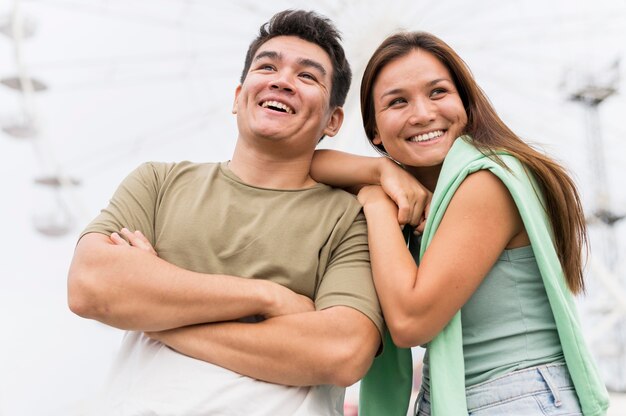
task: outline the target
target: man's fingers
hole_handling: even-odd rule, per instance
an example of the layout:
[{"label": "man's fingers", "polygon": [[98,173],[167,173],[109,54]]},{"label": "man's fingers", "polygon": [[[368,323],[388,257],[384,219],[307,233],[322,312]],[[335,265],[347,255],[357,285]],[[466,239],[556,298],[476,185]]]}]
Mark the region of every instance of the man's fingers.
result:
[{"label": "man's fingers", "polygon": [[129,246],[129,243],[121,237],[118,233],[114,232],[110,235],[110,237],[111,241],[117,245],[124,245]]},{"label": "man's fingers", "polygon": [[135,240],[135,236],[131,231],[126,228],[122,228],[120,231],[122,235],[124,235],[128,240],[131,245],[134,245],[133,242]]},{"label": "man's fingers", "polygon": [[156,253],[150,242],[140,230],[135,230],[135,234],[139,241],[141,241],[142,245],[151,252],[156,254]]},{"label": "man's fingers", "polygon": [[121,233],[128,239],[129,243],[133,246],[144,246],[143,242],[144,244],[145,239],[142,239],[143,235],[139,232],[138,231],[132,232],[126,228],[122,228]]},{"label": "man's fingers", "polygon": [[140,230],[136,230],[134,233],[135,236],[139,238],[138,239],[145,243],[150,244],[148,240],[143,234]]},{"label": "man's fingers", "polygon": [[121,233],[127,238],[129,242],[132,246],[143,250],[155,255],[157,254],[151,244],[145,236],[138,230],[132,232],[126,228],[122,228]]}]

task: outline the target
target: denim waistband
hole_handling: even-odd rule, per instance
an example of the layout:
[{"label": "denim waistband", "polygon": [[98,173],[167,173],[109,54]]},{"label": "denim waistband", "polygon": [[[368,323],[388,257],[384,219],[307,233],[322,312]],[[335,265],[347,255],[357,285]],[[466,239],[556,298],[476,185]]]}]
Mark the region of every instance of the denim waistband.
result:
[{"label": "denim waistband", "polygon": [[466,389],[466,394],[468,410],[474,410],[500,402],[544,391],[550,391],[554,397],[556,407],[560,405],[559,389],[574,387],[565,363],[543,365],[513,372],[470,387]]}]

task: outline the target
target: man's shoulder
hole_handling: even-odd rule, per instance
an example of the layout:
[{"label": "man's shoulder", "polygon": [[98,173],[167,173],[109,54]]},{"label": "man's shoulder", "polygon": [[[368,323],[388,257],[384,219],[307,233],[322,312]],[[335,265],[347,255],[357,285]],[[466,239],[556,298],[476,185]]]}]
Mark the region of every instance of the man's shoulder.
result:
[{"label": "man's shoulder", "polygon": [[188,161],[171,162],[153,161],[149,161],[143,163],[136,168],[134,172],[134,175],[155,177],[158,180],[164,180],[167,178],[174,178],[180,176],[193,176],[200,175],[204,176],[219,169],[220,163],[200,163]]},{"label": "man's shoulder", "polygon": [[362,209],[362,205],[358,201],[357,197],[353,194],[340,188],[331,187],[326,185],[327,188],[329,189],[328,192],[331,198],[333,198],[345,205],[354,208],[359,211]]},{"label": "man's shoulder", "polygon": [[[359,220],[362,215],[362,206],[358,201],[356,196],[342,189],[332,187],[325,185],[321,185],[319,191],[322,197],[318,197],[316,202],[320,208],[319,211],[324,213],[323,217],[330,218],[336,217],[337,219],[342,218],[351,222]],[[330,213],[334,211],[334,215]]]},{"label": "man's shoulder", "polygon": [[360,205],[355,195],[348,192],[343,189],[334,187],[324,184],[318,183],[320,191],[324,193],[326,197],[339,200],[347,204],[355,204]]},{"label": "man's shoulder", "polygon": [[142,163],[139,167],[139,169],[147,169],[157,171],[169,172],[176,171],[193,171],[211,169],[215,169],[219,167],[220,163],[218,162],[209,162],[203,163],[188,161],[184,160],[184,161],[171,162],[157,161],[149,161]]}]

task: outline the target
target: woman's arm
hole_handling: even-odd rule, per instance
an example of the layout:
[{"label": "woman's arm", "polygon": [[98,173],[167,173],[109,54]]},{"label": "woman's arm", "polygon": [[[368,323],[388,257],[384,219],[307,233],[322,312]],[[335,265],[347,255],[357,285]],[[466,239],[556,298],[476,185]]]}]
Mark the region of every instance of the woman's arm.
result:
[{"label": "woman's arm", "polygon": [[380,184],[380,176],[385,164],[394,162],[385,158],[379,157],[371,157],[361,156],[334,150],[317,150],[314,154],[311,166],[310,174],[314,180],[336,187],[345,188],[367,184]]},{"label": "woman's arm", "polygon": [[400,224],[410,224],[417,227],[423,220],[423,213],[432,195],[418,180],[392,160],[384,157],[372,157],[360,156],[333,150],[317,150],[313,157],[311,168],[311,176],[317,181],[333,186],[357,191],[364,185],[381,185],[386,194],[395,202],[398,207],[397,219]]},{"label": "woman's arm", "polygon": [[374,280],[386,321],[395,343],[403,348],[427,343],[441,330],[472,295],[503,251],[513,238],[525,232],[519,213],[508,191],[502,182],[488,171],[480,171],[469,176],[456,191],[436,232],[418,267],[407,249],[396,219],[396,207],[379,187],[365,187],[359,194],[359,199],[363,205],[368,224],[369,242]]}]

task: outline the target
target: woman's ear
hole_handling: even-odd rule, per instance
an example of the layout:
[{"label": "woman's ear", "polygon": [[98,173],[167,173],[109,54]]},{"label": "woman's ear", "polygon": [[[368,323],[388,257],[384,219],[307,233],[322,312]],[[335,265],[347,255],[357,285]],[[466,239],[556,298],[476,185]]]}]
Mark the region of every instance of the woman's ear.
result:
[{"label": "woman's ear", "polygon": [[372,143],[376,145],[382,145],[382,139],[381,139],[379,134],[376,128],[374,131],[374,136],[372,139]]}]

